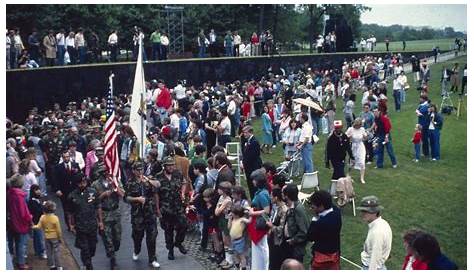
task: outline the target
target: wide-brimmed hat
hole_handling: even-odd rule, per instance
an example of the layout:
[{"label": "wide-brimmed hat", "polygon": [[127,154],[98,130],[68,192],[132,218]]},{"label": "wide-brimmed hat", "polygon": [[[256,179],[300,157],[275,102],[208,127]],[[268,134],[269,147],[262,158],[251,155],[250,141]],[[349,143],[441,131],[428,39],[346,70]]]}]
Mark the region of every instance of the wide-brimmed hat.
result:
[{"label": "wide-brimmed hat", "polygon": [[357,210],[362,211],[364,211],[370,213],[377,213],[384,209],[383,206],[380,205],[379,200],[376,196],[370,195],[372,196],[367,196],[363,198],[359,207],[357,207]]}]

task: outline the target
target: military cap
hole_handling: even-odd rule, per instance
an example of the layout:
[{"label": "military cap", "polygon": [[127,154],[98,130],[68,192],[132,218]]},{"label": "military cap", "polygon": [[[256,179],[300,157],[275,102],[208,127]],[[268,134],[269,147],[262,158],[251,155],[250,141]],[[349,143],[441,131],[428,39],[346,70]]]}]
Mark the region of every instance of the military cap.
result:
[{"label": "military cap", "polygon": [[367,196],[363,198],[359,207],[357,207],[357,210],[372,213],[377,213],[384,209],[383,206],[381,206],[377,197],[372,195],[371,196]]},{"label": "military cap", "polygon": [[164,158],[162,162],[163,166],[171,165],[175,165],[175,159],[173,157],[169,156],[168,156]]}]

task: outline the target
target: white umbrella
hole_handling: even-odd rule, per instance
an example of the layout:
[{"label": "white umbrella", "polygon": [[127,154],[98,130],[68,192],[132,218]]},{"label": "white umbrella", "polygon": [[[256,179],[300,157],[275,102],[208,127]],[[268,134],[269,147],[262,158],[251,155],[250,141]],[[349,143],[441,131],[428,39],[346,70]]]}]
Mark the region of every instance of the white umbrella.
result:
[{"label": "white umbrella", "polygon": [[324,110],[315,102],[307,98],[306,99],[302,98],[298,98],[293,100],[294,102],[314,109],[321,112],[324,112]]}]

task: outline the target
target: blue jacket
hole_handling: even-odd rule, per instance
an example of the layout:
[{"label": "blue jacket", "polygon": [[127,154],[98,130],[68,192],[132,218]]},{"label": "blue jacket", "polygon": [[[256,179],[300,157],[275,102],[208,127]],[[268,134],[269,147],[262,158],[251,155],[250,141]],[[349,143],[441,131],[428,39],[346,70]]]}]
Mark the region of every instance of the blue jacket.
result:
[{"label": "blue jacket", "polygon": [[428,264],[428,270],[456,270],[458,269],[457,265],[453,262],[447,257],[444,254],[440,253],[434,260],[429,263]]},{"label": "blue jacket", "polygon": [[430,122],[430,118],[428,110],[429,108],[429,104],[428,103],[424,104],[420,104],[417,109],[423,115],[418,117],[418,122],[423,128],[424,129],[428,129]]}]

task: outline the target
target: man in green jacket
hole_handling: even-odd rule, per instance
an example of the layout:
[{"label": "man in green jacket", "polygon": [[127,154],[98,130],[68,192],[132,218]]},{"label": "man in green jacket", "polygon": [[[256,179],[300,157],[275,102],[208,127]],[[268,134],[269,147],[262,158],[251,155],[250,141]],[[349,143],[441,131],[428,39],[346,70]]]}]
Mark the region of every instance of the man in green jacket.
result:
[{"label": "man in green jacket", "polygon": [[309,221],[304,208],[303,204],[298,201],[298,187],[294,184],[290,184],[283,188],[283,197],[286,201],[288,209],[286,219],[286,223],[284,229],[284,237],[288,252],[288,258],[293,258],[303,263],[307,241],[307,237],[306,237],[309,226]]}]

